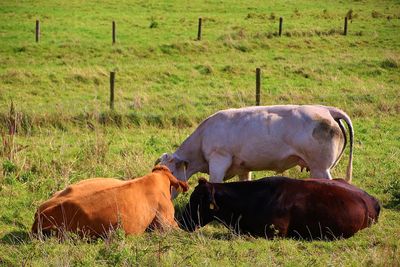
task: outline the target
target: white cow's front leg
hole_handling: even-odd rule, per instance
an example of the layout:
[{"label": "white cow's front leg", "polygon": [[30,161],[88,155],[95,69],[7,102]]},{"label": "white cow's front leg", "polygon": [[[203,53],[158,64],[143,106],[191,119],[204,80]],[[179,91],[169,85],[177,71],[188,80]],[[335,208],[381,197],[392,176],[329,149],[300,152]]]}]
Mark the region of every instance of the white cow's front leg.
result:
[{"label": "white cow's front leg", "polygon": [[230,155],[222,153],[217,152],[213,152],[210,157],[209,162],[209,166],[210,182],[218,183],[222,183],[224,179],[226,172],[231,165],[232,163],[232,158]]}]

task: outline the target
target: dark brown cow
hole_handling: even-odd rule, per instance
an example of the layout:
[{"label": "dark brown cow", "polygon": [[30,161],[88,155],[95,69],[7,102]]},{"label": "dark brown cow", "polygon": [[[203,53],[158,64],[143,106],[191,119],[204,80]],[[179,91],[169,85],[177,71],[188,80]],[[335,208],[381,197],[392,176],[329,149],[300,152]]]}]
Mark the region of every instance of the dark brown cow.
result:
[{"label": "dark brown cow", "polygon": [[198,227],[203,226],[214,220],[221,222],[226,226],[233,229],[237,233],[247,234],[269,238],[276,236],[309,239],[326,239],[347,238],[352,236],[358,231],[369,226],[379,218],[380,206],[377,200],[363,191],[341,179],[334,180],[316,179],[309,179],[301,180],[284,177],[271,177],[257,180],[227,183],[210,183],[201,178],[179,220],[181,227],[189,231],[193,231]]}]

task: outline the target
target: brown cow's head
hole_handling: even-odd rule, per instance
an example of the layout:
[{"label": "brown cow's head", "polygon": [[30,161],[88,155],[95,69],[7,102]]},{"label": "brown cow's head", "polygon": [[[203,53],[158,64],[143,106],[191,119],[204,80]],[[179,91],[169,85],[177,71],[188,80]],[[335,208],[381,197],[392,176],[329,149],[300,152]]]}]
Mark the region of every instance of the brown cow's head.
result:
[{"label": "brown cow's head", "polygon": [[176,191],[181,192],[186,192],[189,188],[188,184],[185,182],[178,180],[171,172],[168,167],[162,165],[158,165],[153,168],[152,172],[161,172],[168,177],[171,185]]},{"label": "brown cow's head", "polygon": [[[179,180],[183,181],[187,181],[188,179],[186,172],[188,166],[188,162],[178,157],[177,155],[173,154],[164,153],[161,157],[156,160],[155,165],[159,164],[165,166],[167,166],[175,177]],[[178,195],[179,191],[180,190],[173,190],[172,194],[172,198],[174,198]]]},{"label": "brown cow's head", "polygon": [[193,231],[197,229],[195,228],[201,227],[207,224],[213,220],[215,215],[219,208],[215,201],[215,189],[213,184],[208,182],[205,178],[200,178],[197,185],[194,190],[190,197],[190,201],[186,206],[179,221],[181,227],[188,231]]}]

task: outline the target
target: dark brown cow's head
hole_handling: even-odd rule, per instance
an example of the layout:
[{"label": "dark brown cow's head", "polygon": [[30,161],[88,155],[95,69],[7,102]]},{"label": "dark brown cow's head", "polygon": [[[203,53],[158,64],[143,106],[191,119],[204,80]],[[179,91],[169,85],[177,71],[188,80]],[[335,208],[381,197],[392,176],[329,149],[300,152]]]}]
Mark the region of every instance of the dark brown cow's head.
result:
[{"label": "dark brown cow's head", "polygon": [[201,227],[207,224],[213,220],[215,215],[219,208],[215,201],[215,189],[213,184],[208,182],[205,178],[199,178],[198,183],[190,197],[190,201],[186,206],[179,220],[180,226],[184,229],[188,231],[193,231],[197,229],[195,228]]}]

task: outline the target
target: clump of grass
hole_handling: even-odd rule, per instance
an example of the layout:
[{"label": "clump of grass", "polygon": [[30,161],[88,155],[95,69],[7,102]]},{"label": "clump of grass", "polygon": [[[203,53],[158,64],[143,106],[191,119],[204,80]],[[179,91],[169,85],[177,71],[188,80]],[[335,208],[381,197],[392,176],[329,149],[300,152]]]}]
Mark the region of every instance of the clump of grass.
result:
[{"label": "clump of grass", "polygon": [[226,41],[238,40],[242,40],[247,38],[247,34],[245,29],[240,27],[234,27],[234,31],[228,34],[223,35],[218,39]]},{"label": "clump of grass", "polygon": [[387,69],[395,69],[399,68],[400,64],[400,62],[399,57],[393,56],[393,55],[385,58],[380,64],[382,68]]},{"label": "clump of grass", "polygon": [[2,167],[3,171],[3,175],[6,176],[6,175],[14,173],[17,169],[17,167],[13,162],[9,160],[5,160],[4,162],[3,160]]},{"label": "clump of grass", "polygon": [[340,30],[333,28],[328,30],[322,31],[315,30],[315,35],[320,36],[329,36],[338,35],[342,34],[341,30]]},{"label": "clump of grass", "polygon": [[278,36],[278,33],[276,32],[269,32],[265,34],[265,37],[269,39],[273,39],[271,38],[276,37]]},{"label": "clump of grass", "polygon": [[181,77],[170,71],[165,71],[162,75],[163,80],[170,83],[177,84],[181,83],[183,81]]},{"label": "clump of grass", "polygon": [[163,44],[159,45],[159,47],[160,51],[164,54],[171,55],[184,55],[193,53],[206,52],[208,51],[208,42],[206,41],[199,42],[193,41],[186,41],[184,42],[176,42],[168,44]]},{"label": "clump of grass", "polygon": [[240,44],[235,44],[233,47],[237,50],[243,52],[248,52],[252,51],[252,49],[248,44],[242,43],[238,43]]},{"label": "clump of grass", "polygon": [[148,98],[147,95],[135,95],[133,100],[129,107],[134,110],[138,110],[142,109],[147,102],[148,102]]},{"label": "clump of grass", "polygon": [[208,64],[203,64],[205,65],[197,65],[194,67],[200,74],[207,75],[211,75],[214,71],[212,66]]},{"label": "clump of grass", "polygon": [[120,228],[110,232],[109,236],[105,239],[104,246],[99,252],[99,256],[102,256],[97,259],[104,259],[109,265],[114,266],[131,266],[138,262],[134,262],[131,256],[132,251],[129,245],[126,244],[126,239],[124,231]]},{"label": "clump of grass", "polygon": [[160,47],[159,47],[162,53],[170,55],[177,53],[177,52],[181,52],[182,48],[182,47],[176,44],[162,44],[164,45],[160,45]]},{"label": "clump of grass", "polygon": [[331,19],[332,17],[332,16],[327,9],[324,9],[322,12],[322,18],[327,19]]},{"label": "clump of grass", "polygon": [[245,46],[243,42],[240,41],[246,37],[242,36],[241,37],[237,35],[236,35],[236,33],[231,34],[221,36],[221,37],[218,39],[223,40],[223,45],[226,47],[232,48],[238,50],[242,52],[245,52],[246,50]]},{"label": "clump of grass", "polygon": [[102,134],[97,134],[94,139],[95,140],[90,140],[83,145],[82,150],[83,152],[86,156],[86,158],[97,163],[104,163],[108,152],[109,152],[109,149],[111,141],[107,141]]},{"label": "clump of grass", "polygon": [[331,29],[327,30],[321,30],[317,29],[308,31],[295,31],[297,30],[289,31],[285,31],[283,34],[287,37],[303,37],[322,36],[330,36],[339,35],[343,33],[339,30],[334,28]]},{"label": "clump of grass", "polygon": [[157,22],[153,20],[150,22],[149,28],[153,29],[151,28],[157,28],[158,26],[158,22]]},{"label": "clump of grass", "polygon": [[295,8],[293,12],[292,17],[300,17],[301,15],[301,14],[298,8]]},{"label": "clump of grass", "polygon": [[294,70],[293,73],[301,76],[307,79],[310,78],[311,78],[311,76],[305,69],[301,68]]},{"label": "clump of grass", "polygon": [[[94,69],[82,68],[72,68],[69,73],[65,80],[68,82],[75,82],[87,84],[89,83],[100,84],[101,79],[102,80],[106,80],[107,78],[107,74],[104,70],[100,69],[98,70]],[[117,48],[113,52],[120,50],[121,49]]]},{"label": "clump of grass", "polygon": [[204,22],[206,22],[211,23],[209,22],[213,23],[217,22],[217,19],[214,17],[204,17],[202,18]]},{"label": "clump of grass", "polygon": [[234,74],[238,74],[241,73],[240,67],[239,69],[237,66],[227,65],[225,66],[224,66],[221,70],[226,73]]},{"label": "clump of grass", "polygon": [[141,124],[142,119],[139,113],[134,111],[135,112],[130,112],[127,116],[128,121],[134,125],[136,126],[140,126]]},{"label": "clump of grass", "polygon": [[266,20],[268,17],[268,15],[264,13],[248,13],[246,17],[244,18],[247,19],[257,19]]},{"label": "clump of grass", "polygon": [[100,113],[99,119],[98,119],[100,124],[107,125],[115,125],[119,127],[122,127],[124,122],[123,117],[124,116],[120,113],[112,110],[113,111],[107,111]]},{"label": "clump of grass", "polygon": [[375,10],[374,9],[371,13],[372,18],[381,18],[385,16],[381,13]]},{"label": "clump of grass", "polygon": [[386,206],[389,208],[393,208],[400,209],[400,181],[396,179],[392,179],[394,180],[391,180],[385,190],[385,194],[386,193],[390,194],[390,198],[389,202]]},{"label": "clump of grass", "polygon": [[172,117],[172,123],[174,127],[189,127],[193,126],[193,123],[189,116],[186,114],[178,114]]},{"label": "clump of grass", "polygon": [[12,50],[16,53],[20,53],[27,52],[28,50],[27,46],[18,46],[20,47],[16,47]]},{"label": "clump of grass", "polygon": [[354,19],[353,18],[353,10],[351,9],[350,8],[346,14],[346,17],[350,20]]},{"label": "clump of grass", "polygon": [[148,125],[159,127],[164,127],[166,124],[165,117],[160,114],[146,114],[144,117],[145,123],[146,121]]},{"label": "clump of grass", "polygon": [[27,81],[31,82],[37,77],[33,72],[28,70],[14,69],[9,69],[0,75],[0,79],[6,84],[8,84],[23,83]]},{"label": "clump of grass", "polygon": [[9,111],[8,115],[5,119],[5,121],[6,129],[0,129],[0,133],[2,141],[1,144],[2,146],[0,152],[0,156],[7,158],[10,162],[14,160],[14,157],[18,150],[15,144],[15,136],[17,132],[17,127],[19,119],[19,115],[16,111],[13,102],[11,102]]},{"label": "clump of grass", "polygon": [[378,110],[382,113],[381,114],[395,115],[399,113],[400,111],[400,103],[392,103],[388,101],[380,100],[377,106]]}]

